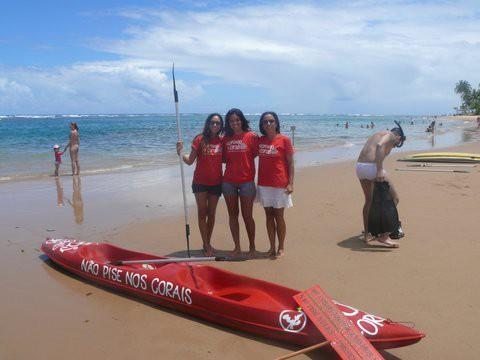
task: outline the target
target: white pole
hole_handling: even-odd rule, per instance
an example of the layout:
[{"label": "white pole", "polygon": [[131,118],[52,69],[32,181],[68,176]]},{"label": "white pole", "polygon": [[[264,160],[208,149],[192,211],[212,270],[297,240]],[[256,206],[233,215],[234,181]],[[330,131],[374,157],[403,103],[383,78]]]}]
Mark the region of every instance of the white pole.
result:
[{"label": "white pole", "polygon": [[[179,156],[180,169],[181,173],[181,178],[183,197],[184,212],[187,247],[188,258],[190,257],[189,234],[190,236],[189,220],[186,194],[185,183],[184,169],[183,164],[182,153],[180,153]],[[174,70],[174,63],[172,67],[172,72],[174,92],[176,119],[178,139],[180,141],[182,141],[180,122],[179,108],[178,95],[176,88]]]},{"label": "white pole", "polygon": [[291,128],[290,128],[292,132],[292,143],[294,147],[295,144],[295,134],[296,126],[291,126]]}]

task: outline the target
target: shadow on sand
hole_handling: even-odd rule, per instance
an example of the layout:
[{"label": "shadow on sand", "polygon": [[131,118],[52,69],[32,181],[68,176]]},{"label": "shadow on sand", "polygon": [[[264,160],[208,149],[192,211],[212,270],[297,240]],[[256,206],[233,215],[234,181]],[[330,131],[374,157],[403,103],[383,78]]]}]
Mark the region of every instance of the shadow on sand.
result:
[{"label": "shadow on sand", "polygon": [[[226,261],[236,261],[259,260],[274,260],[277,258],[268,257],[267,252],[257,252],[257,257],[249,257],[247,252],[242,252],[239,256],[235,257],[231,256],[231,250],[226,250],[216,249],[213,256],[217,257],[221,257],[232,258]],[[179,250],[181,251],[176,251],[164,256],[170,257],[187,258],[188,254],[187,250]],[[203,249],[190,250],[190,257],[205,257]]]},{"label": "shadow on sand", "polygon": [[350,237],[337,243],[338,246],[349,249],[353,251],[368,252],[389,252],[393,250],[398,250],[398,248],[392,248],[386,247],[376,243],[370,244],[365,244],[363,240],[363,233],[355,236]]}]

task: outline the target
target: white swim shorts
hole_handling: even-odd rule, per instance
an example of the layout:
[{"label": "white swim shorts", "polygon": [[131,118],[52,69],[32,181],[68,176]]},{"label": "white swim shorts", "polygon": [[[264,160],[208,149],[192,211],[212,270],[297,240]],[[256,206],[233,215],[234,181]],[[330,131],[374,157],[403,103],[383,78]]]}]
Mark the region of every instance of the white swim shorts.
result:
[{"label": "white swim shorts", "polygon": [[[376,179],[377,170],[376,163],[363,163],[357,162],[356,165],[356,174],[360,181],[361,180],[368,180],[372,181]],[[383,170],[383,176],[387,175],[386,174],[385,170]]]}]

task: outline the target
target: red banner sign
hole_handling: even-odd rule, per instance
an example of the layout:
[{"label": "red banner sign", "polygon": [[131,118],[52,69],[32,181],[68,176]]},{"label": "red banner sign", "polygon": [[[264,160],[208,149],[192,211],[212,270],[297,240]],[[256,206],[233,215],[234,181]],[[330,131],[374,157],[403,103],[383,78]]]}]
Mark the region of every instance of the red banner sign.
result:
[{"label": "red banner sign", "polygon": [[295,296],[295,299],[310,319],[330,343],[341,359],[350,360],[361,360],[370,359],[374,360],[383,358],[348,318],[344,316],[329,296],[317,284],[311,288]]}]

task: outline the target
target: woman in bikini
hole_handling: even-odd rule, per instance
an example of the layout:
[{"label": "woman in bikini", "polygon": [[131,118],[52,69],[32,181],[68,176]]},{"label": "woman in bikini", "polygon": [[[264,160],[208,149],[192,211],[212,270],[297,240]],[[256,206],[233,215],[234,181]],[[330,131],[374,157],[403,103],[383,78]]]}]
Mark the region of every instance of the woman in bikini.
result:
[{"label": "woman in bikini", "polygon": [[69,125],[71,130],[70,135],[69,142],[64,151],[69,147],[70,149],[70,154],[72,171],[72,175],[79,175],[80,171],[79,160],[79,150],[80,140],[77,122],[73,122]]}]

